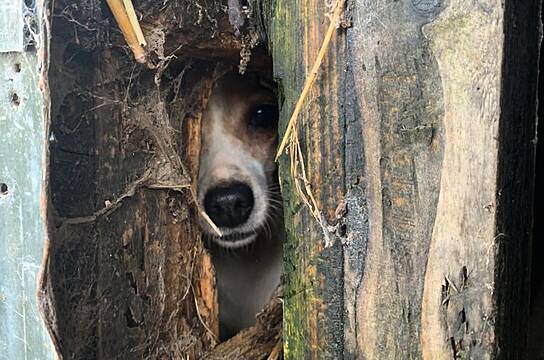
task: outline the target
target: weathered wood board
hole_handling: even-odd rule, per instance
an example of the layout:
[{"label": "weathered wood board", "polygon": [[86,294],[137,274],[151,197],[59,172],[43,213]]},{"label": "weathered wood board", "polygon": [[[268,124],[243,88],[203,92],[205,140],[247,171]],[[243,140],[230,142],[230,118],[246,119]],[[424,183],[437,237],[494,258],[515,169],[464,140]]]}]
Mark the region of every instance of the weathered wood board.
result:
[{"label": "weathered wood board", "polygon": [[[524,358],[526,348],[529,259],[535,135],[535,103],[540,1],[485,1],[350,0],[299,122],[298,131],[310,185],[326,224],[319,226],[297,194],[286,155],[280,161],[288,239],[285,245],[284,337],[286,358],[375,359]],[[97,0],[88,0],[78,6],[61,0],[53,10],[52,81],[53,85],[51,159],[51,257],[48,266],[49,324],[64,358],[181,357],[264,356],[277,348],[276,336],[252,337],[267,327],[261,324],[236,338],[246,345],[224,344],[211,354],[216,323],[212,276],[193,221],[190,193],[171,185],[188,186],[196,173],[199,142],[199,117],[219,61],[237,62],[257,38],[238,36],[225,10],[240,1],[210,3],[175,1],[163,3],[143,1],[136,6],[151,47],[150,69],[136,67],[126,46]],[[283,131],[328,27],[331,2],[318,0],[248,2],[253,12],[248,28],[261,30],[260,39],[267,39],[281,93]],[[164,168],[174,179],[151,178],[148,171],[162,175]],[[254,58],[257,66],[270,66],[265,57]],[[274,331],[278,331],[277,316],[271,316]],[[325,237],[332,239],[332,246],[325,246]]]},{"label": "weathered wood board", "polygon": [[[245,41],[249,41],[244,30],[238,38],[228,19],[227,6],[219,2],[172,1],[168,2],[142,1],[135,4],[148,44],[148,63],[143,66],[134,63],[133,57],[109,12],[101,0],[88,0],[78,4],[68,1],[52,2],[51,67],[49,73],[52,93],[51,158],[49,168],[51,179],[49,231],[52,239],[46,266],[47,281],[44,288],[44,299],[48,305],[48,322],[61,358],[68,359],[167,359],[231,358],[232,354],[269,354],[277,345],[281,322],[281,306],[271,307],[264,323],[247,331],[255,336],[242,336],[217,348],[218,322],[214,275],[210,260],[201,240],[192,193],[195,189],[200,148],[200,119],[215,77],[227,68],[236,70]],[[266,57],[259,58],[256,51],[254,59],[267,66]]]},{"label": "weathered wood board", "polygon": [[[540,260],[544,252],[544,223],[540,214],[544,214],[544,185],[544,144],[541,138],[537,145],[537,150],[535,166],[535,170],[536,176],[535,181],[533,239],[532,244],[531,283],[531,310],[529,318],[529,359],[540,359],[544,358],[544,263]],[[539,63],[538,114],[537,134],[544,133],[544,88],[544,59],[543,52],[544,48],[541,47]],[[541,15],[544,10],[541,8]]]},{"label": "weathered wood board", "polygon": [[[282,156],[281,171],[288,238],[285,248],[285,352],[288,359],[316,358],[379,359],[524,358],[526,349],[531,208],[534,168],[536,87],[540,26],[539,17],[540,1],[385,1],[357,0],[346,2],[346,13],[301,116],[298,129],[311,187],[327,223],[325,229],[334,240],[334,246],[326,248],[323,232],[296,193],[287,156]],[[286,124],[323,39],[329,21],[326,1],[278,1],[268,11],[268,31],[275,72],[283,90],[282,125]]]}]

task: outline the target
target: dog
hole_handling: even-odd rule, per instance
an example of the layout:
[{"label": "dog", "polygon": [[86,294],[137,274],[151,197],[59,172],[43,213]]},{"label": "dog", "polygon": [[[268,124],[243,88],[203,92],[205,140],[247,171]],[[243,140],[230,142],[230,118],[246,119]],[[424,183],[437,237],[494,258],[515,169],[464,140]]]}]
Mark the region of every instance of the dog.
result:
[{"label": "dog", "polygon": [[[256,74],[242,75],[231,73],[218,80],[213,88],[202,118],[202,141],[198,182],[198,200],[209,219],[201,218],[200,222],[216,271],[219,307],[220,337],[224,341],[255,322],[255,316],[264,306],[279,283],[282,272],[282,250],[284,234],[282,203],[274,157],[277,145],[278,104],[273,89]],[[210,219],[220,230],[223,236],[219,236],[209,221]]]}]

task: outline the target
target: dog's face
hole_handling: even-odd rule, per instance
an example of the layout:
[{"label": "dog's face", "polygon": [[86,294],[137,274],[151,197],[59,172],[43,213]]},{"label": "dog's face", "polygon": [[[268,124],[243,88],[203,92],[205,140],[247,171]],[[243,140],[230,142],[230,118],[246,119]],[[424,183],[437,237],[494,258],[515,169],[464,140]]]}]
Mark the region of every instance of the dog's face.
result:
[{"label": "dog's face", "polygon": [[203,116],[202,141],[198,182],[198,201],[208,216],[221,231],[223,236],[218,236],[207,221],[200,219],[204,233],[222,247],[237,248],[253,242],[262,231],[266,230],[280,206],[274,158],[277,139],[278,106],[273,91],[258,80],[256,76],[231,74],[221,79],[213,89]]}]

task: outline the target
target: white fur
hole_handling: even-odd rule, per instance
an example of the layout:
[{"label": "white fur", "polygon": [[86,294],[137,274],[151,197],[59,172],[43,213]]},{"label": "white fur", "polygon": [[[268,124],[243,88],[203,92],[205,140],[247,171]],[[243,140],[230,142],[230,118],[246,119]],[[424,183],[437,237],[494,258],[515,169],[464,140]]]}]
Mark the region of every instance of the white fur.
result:
[{"label": "white fur", "polygon": [[[224,228],[220,229],[223,235],[242,234],[254,232],[265,223],[268,202],[266,174],[263,165],[237,144],[237,140],[225,131],[222,117],[223,111],[222,104],[211,99],[208,108],[212,123],[211,139],[213,139],[200,161],[199,188],[199,202],[203,204],[205,194],[211,188],[223,182],[228,182],[234,179],[246,181],[252,189],[254,198],[254,207],[247,222],[241,226],[234,229]],[[233,248],[241,247],[251,243],[257,235],[251,235],[236,241],[223,241],[217,236],[213,229],[207,221],[201,220],[202,229],[217,242],[224,247]]]},{"label": "white fur", "polygon": [[[217,280],[221,337],[224,339],[255,323],[255,316],[263,307],[279,284],[282,271],[283,226],[281,208],[273,209],[272,202],[268,190],[270,185],[277,186],[277,179],[273,179],[275,165],[273,161],[274,151],[272,144],[275,129],[270,129],[270,154],[263,160],[258,160],[247,150],[247,146],[260,146],[259,142],[244,144],[225,127],[235,123],[243,127],[243,119],[228,119],[226,113],[230,116],[243,116],[251,106],[265,98],[270,99],[270,89],[259,88],[253,91],[255,83],[247,83],[248,79],[236,78],[226,86],[222,84],[210,98],[203,122],[207,133],[203,134],[203,139],[198,182],[198,200],[203,209],[206,192],[219,185],[240,182],[246,183],[253,191],[254,205],[247,222],[235,228],[220,228],[224,237],[219,237],[207,221],[202,218],[200,222],[205,236],[213,241],[209,246],[217,276]],[[246,86],[252,86],[249,97],[245,97],[246,92],[240,92],[243,96],[231,96],[238,90],[247,90]],[[227,112],[227,106],[234,106],[236,111]],[[265,228],[271,228],[269,233],[264,232]]]}]

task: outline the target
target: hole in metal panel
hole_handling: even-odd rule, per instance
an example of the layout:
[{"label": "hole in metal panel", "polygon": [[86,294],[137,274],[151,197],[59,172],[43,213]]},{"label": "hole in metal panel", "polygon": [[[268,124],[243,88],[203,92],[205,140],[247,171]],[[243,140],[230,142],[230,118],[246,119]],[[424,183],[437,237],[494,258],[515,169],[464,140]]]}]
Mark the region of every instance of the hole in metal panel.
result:
[{"label": "hole in metal panel", "polygon": [[19,106],[21,102],[20,98],[17,93],[13,93],[11,96],[11,101],[15,106]]}]

